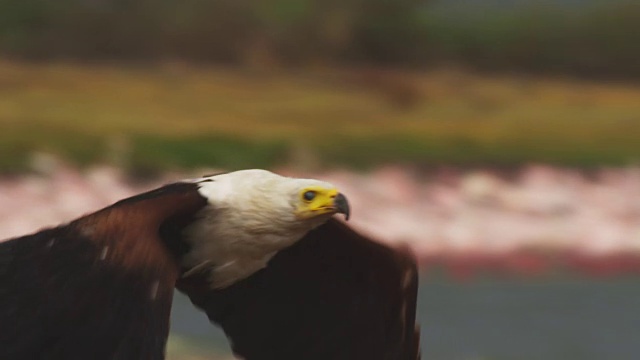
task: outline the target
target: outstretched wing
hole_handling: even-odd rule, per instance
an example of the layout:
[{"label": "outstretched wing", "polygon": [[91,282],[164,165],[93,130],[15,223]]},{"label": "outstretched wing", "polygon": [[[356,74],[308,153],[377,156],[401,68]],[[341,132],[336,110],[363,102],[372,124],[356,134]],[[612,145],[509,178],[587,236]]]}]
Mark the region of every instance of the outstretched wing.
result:
[{"label": "outstretched wing", "polygon": [[164,245],[160,233],[171,230],[171,223],[196,212],[206,201],[198,195],[194,184],[175,184],[122,201],[106,209],[79,219],[67,225],[0,243],[0,359],[30,360],[35,359],[163,359],[169,327],[169,316],[174,285],[179,272],[174,258]]},{"label": "outstretched wing", "polygon": [[417,273],[415,263],[411,256],[374,242],[360,235],[338,221],[333,219],[310,233],[296,244],[276,255],[265,269],[246,279],[223,290],[213,290],[208,287],[206,276],[192,276],[178,280],[178,289],[187,294],[195,305],[205,311],[211,321],[221,326],[227,335],[236,354],[247,360],[272,359],[319,359],[414,360],[420,358],[418,336],[415,320],[417,289]]}]

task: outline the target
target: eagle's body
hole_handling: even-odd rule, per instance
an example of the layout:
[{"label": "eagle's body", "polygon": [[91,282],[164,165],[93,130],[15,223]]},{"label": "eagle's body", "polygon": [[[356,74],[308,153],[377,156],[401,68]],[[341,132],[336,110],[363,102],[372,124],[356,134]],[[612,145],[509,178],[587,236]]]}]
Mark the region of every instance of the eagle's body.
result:
[{"label": "eagle's body", "polygon": [[285,178],[260,169],[230,173],[172,184],[130,198],[61,226],[0,243],[0,359],[162,359],[169,329],[169,316],[174,286],[189,295],[196,306],[202,308],[213,322],[222,326],[231,340],[234,351],[246,359],[417,359],[418,347],[414,331],[416,284],[415,264],[411,258],[364,238],[330,217],[337,212],[350,213],[345,198],[330,184],[315,180]]}]

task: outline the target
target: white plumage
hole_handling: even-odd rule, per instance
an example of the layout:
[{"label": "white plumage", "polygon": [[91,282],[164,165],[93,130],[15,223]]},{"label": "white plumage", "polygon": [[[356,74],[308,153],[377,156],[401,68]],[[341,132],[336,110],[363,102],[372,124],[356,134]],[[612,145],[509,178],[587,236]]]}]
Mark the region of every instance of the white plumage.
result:
[{"label": "white plumage", "polygon": [[303,219],[297,215],[301,206],[305,205],[299,194],[307,188],[335,189],[332,184],[314,179],[303,179],[283,177],[265,170],[243,170],[204,178],[200,180],[199,193],[208,200],[208,205],[197,214],[198,219],[184,230],[185,240],[191,247],[191,251],[184,257],[183,266],[193,269],[186,276],[194,272],[210,271],[212,288],[223,288],[247,277],[266,266],[269,260],[280,250],[293,244],[313,228],[320,225],[329,219],[333,213]]}]

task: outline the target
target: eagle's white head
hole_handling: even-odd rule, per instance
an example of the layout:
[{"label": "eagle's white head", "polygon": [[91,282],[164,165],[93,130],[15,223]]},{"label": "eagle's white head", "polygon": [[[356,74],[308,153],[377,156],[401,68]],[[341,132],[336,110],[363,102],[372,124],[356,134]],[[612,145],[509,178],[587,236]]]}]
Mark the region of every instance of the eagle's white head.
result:
[{"label": "eagle's white head", "polygon": [[266,266],[271,257],[277,252],[301,239],[308,231],[324,223],[334,214],[341,213],[348,219],[350,211],[346,198],[332,184],[317,180],[284,177],[265,170],[244,170],[197,179],[200,195],[206,198],[208,203],[206,207],[198,213],[196,220],[184,230],[185,241],[191,246],[191,250],[184,258],[183,265],[195,271],[210,271],[212,284],[216,288],[226,287],[250,275]]}]

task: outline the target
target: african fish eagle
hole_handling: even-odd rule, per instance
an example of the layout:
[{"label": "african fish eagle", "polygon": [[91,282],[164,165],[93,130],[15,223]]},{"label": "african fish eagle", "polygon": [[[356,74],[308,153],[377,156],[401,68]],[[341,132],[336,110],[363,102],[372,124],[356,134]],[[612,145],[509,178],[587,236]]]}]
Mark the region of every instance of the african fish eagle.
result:
[{"label": "african fish eagle", "polygon": [[264,170],[243,170],[174,183],[126,199],[66,224],[0,243],[0,359],[163,359],[169,330],[169,317],[174,287],[188,295],[195,306],[205,311],[211,322],[223,328],[236,355],[247,360],[276,359],[312,359],[414,360],[419,358],[418,331],[415,323],[417,276],[415,261],[407,252],[395,250],[360,235],[331,216],[338,213],[349,216],[349,205],[345,196],[329,183],[317,180],[284,177]]}]

